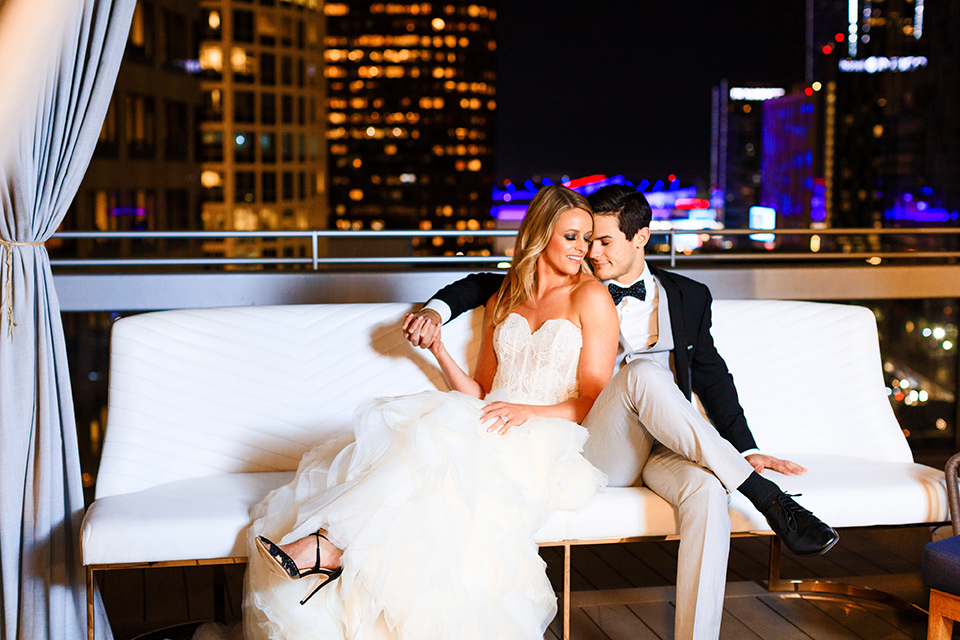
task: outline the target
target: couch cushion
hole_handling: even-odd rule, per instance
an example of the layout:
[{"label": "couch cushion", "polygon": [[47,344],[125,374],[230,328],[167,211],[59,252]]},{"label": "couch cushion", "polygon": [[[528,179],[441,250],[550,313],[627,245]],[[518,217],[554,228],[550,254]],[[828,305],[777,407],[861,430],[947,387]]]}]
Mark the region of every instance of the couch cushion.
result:
[{"label": "couch cushion", "polygon": [[[84,564],[105,564],[246,556],[244,532],[249,522],[249,510],[270,491],[291,480],[291,472],[272,472],[222,475],[176,481],[131,494],[109,496],[96,501],[82,523],[83,557]],[[797,500],[835,527],[908,524],[945,521],[947,511],[943,473],[918,464],[881,462],[846,457],[808,454],[792,457],[810,470],[805,476],[790,477],[769,473],[784,489],[804,495]],[[533,538],[539,542],[677,535],[676,510],[646,488],[609,488],[599,493],[588,505],[575,512],[555,512]],[[731,496],[731,519],[734,532],[769,531],[764,518],[737,492]]]},{"label": "couch cushion", "polygon": [[102,564],[238,557],[246,557],[246,543],[243,534],[250,521],[249,510],[269,492],[292,480],[293,472],[263,472],[255,473],[227,474],[175,481],[133,493],[110,496],[96,500],[86,513],[81,532],[83,563],[88,564]]}]

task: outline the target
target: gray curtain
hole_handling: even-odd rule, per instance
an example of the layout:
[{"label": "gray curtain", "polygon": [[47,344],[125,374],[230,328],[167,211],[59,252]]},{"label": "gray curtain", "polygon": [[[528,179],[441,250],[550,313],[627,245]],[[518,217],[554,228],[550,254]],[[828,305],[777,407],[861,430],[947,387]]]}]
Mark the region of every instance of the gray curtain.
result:
[{"label": "gray curtain", "polygon": [[[45,43],[54,63],[36,66],[40,89],[36,95],[9,96],[0,86],[0,100],[16,99],[25,102],[19,129],[0,132],[15,139],[9,161],[0,166],[0,312],[0,475],[0,636],[3,640],[80,639],[86,635],[85,575],[80,556],[79,530],[84,508],[76,430],[62,324],[47,253],[42,244],[58,227],[74,197],[92,156],[110,99],[125,46],[135,0],[71,0],[58,5],[68,16],[61,40]],[[111,636],[98,602],[98,625],[103,639]],[[19,61],[0,60],[4,66]]]}]

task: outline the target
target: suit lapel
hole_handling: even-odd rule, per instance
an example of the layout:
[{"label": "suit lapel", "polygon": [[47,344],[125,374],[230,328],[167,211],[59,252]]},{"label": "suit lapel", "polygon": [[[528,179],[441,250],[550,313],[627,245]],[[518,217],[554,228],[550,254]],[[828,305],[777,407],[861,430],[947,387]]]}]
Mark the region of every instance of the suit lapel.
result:
[{"label": "suit lapel", "polygon": [[691,398],[690,366],[688,352],[688,343],[684,324],[683,309],[683,293],[669,273],[662,271],[648,263],[651,273],[659,279],[667,294],[668,308],[674,345],[674,364],[676,371],[678,386],[687,398]]}]

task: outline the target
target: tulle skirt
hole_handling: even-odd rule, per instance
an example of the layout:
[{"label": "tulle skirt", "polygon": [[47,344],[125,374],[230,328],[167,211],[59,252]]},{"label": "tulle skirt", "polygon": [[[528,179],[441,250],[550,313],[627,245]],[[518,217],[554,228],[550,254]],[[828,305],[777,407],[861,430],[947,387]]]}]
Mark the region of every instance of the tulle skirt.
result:
[{"label": "tulle skirt", "polygon": [[[358,410],[353,443],[324,442],[305,455],[292,482],[268,495],[255,509],[248,539],[249,558],[244,597],[244,636],[248,639],[454,640],[539,640],[556,612],[556,599],[532,536],[554,509],[575,509],[588,501],[606,478],[581,456],[587,430],[563,419],[537,418],[502,435],[487,432],[479,417],[484,402],[456,392],[429,391],[409,396],[372,400]],[[284,545],[321,528],[328,530],[328,538],[343,550],[343,575],[302,606],[298,602],[317,584],[315,576],[292,582],[274,576],[255,550],[252,540],[260,534]]]}]

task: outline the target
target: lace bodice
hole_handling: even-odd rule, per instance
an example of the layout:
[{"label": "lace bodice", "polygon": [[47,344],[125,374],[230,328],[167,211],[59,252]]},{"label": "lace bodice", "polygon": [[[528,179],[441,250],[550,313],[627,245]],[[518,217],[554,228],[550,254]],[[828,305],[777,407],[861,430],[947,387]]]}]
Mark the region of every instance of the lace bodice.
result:
[{"label": "lace bodice", "polygon": [[494,331],[493,342],[498,361],[498,366],[490,395],[512,402],[543,405],[554,404],[576,397],[579,392],[578,368],[582,341],[581,330],[567,319],[552,319],[547,321],[537,330],[531,333],[527,320],[518,314],[512,312]]}]

